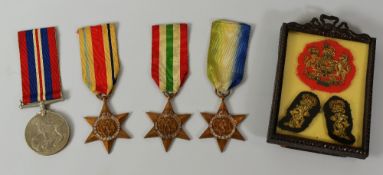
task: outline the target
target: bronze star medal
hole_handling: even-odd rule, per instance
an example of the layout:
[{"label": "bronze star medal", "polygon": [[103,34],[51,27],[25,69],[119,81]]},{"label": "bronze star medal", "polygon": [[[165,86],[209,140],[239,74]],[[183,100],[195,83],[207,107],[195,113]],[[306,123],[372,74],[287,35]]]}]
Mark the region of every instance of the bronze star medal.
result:
[{"label": "bronze star medal", "polygon": [[[189,61],[188,50],[188,24],[184,23],[174,23],[172,24],[161,24],[152,26],[152,53],[151,74],[152,78],[161,91],[168,99],[167,103],[162,113],[147,112],[154,125],[152,129],[146,134],[145,138],[157,137],[161,138],[166,152],[169,150],[170,146],[175,138],[179,138],[187,140],[190,139],[181,126],[187,121],[191,114],[176,114],[173,109],[171,102],[179,90],[184,84],[188,74],[189,66],[188,59]],[[160,32],[163,31],[171,31],[172,32]]]},{"label": "bronze star medal", "polygon": [[183,129],[182,126],[189,118],[192,114],[177,114],[175,113],[171,104],[170,97],[162,113],[147,112],[148,115],[153,122],[154,124],[153,128],[146,134],[145,138],[157,137],[161,137],[166,153],[169,149],[171,144],[175,138],[179,138],[187,140],[191,140],[190,139]]},{"label": "bronze star medal", "polygon": [[92,142],[98,140],[102,141],[108,153],[110,153],[114,142],[117,138],[130,138],[130,136],[121,128],[121,124],[127,119],[128,113],[124,113],[116,115],[110,112],[110,110],[107,103],[107,98],[103,98],[103,106],[99,116],[95,116],[85,117],[86,121],[93,127],[93,129],[91,133],[86,140],[85,144],[86,143]]},{"label": "bronze star medal", "polygon": [[201,139],[204,138],[210,138],[215,137],[220,148],[221,152],[223,152],[227,143],[231,138],[241,140],[245,140],[245,139],[238,130],[237,127],[246,117],[245,115],[233,115],[229,113],[223,99],[222,100],[221,104],[217,113],[210,113],[202,112],[201,114],[208,124],[208,127],[200,137]]},{"label": "bronze star medal", "polygon": [[[244,72],[245,65],[251,26],[247,24],[239,22],[224,20],[217,20],[212,23],[210,41],[207,62],[207,76],[214,88],[216,94],[222,101],[217,113],[201,113],[204,118],[208,123],[208,127],[200,137],[201,138],[207,138],[214,137],[217,141],[221,152],[223,152],[228,141],[232,138],[240,140],[245,140],[236,127],[245,119],[246,115],[233,115],[229,113],[224,102],[225,98],[230,94],[232,89],[238,85],[242,81]],[[232,29],[239,28],[239,32]],[[232,52],[236,54],[228,53]]]},{"label": "bronze star medal", "polygon": [[[79,34],[82,70],[82,77],[85,84],[89,89],[92,92],[103,101],[103,106],[99,116],[84,117],[93,129],[85,143],[92,142],[98,140],[102,141],[108,153],[111,151],[114,141],[118,138],[129,138],[129,136],[121,127],[121,123],[126,120],[128,113],[125,113],[116,115],[110,112],[108,105],[108,98],[112,92],[117,81],[120,69],[120,66],[117,47],[116,28],[115,23],[108,23],[104,24],[101,24],[79,28],[77,33]],[[88,59],[89,55],[91,55],[91,59]]]}]

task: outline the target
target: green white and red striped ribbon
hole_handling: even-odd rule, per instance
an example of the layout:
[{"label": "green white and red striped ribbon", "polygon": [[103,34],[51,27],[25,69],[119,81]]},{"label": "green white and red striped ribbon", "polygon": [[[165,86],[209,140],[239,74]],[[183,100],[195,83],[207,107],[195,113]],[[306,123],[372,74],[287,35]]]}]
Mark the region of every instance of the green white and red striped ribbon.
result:
[{"label": "green white and red striped ribbon", "polygon": [[177,93],[179,89],[183,84],[186,79],[188,72],[188,28],[187,24],[182,23],[178,24],[166,24],[156,25],[152,26],[152,69],[151,71],[153,79],[159,87],[162,92],[166,93],[173,94]]}]

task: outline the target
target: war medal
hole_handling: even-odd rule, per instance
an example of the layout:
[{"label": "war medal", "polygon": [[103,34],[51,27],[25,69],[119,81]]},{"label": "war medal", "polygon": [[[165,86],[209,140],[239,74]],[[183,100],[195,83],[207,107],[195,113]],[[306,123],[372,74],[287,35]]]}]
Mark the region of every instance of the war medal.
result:
[{"label": "war medal", "polygon": [[215,88],[217,96],[221,98],[221,104],[217,113],[207,113],[205,112],[201,113],[204,118],[208,123],[208,127],[200,137],[201,138],[209,138],[214,137],[217,141],[221,152],[223,152],[227,143],[231,138],[241,140],[245,140],[244,138],[237,129],[237,126],[245,119],[246,115],[234,115],[229,113],[225,104],[225,98],[229,95],[231,90],[239,84],[243,78],[244,68],[247,53],[249,37],[251,27],[247,24],[224,20],[218,20],[213,22],[211,31],[210,46],[208,56],[207,74],[210,81]]},{"label": "war medal", "polygon": [[82,73],[83,81],[87,86],[99,99],[103,101],[103,106],[99,116],[91,116],[85,117],[86,121],[94,128],[86,140],[86,143],[92,142],[98,140],[102,141],[108,153],[110,153],[114,142],[117,138],[130,138],[128,134],[121,128],[121,124],[126,120],[128,113],[125,113],[116,115],[110,112],[108,105],[108,101],[114,85],[116,83],[119,71],[119,60],[117,48],[116,30],[114,24],[104,24],[100,25],[91,26],[78,29],[80,43],[80,47],[82,68]]},{"label": "war medal", "polygon": [[47,105],[62,100],[63,100],[60,77],[58,56],[56,42],[56,30],[53,26],[48,28],[44,28],[22,31],[18,32],[18,36],[20,56],[22,87],[22,98],[20,108],[40,106],[41,111],[30,120],[25,130],[25,135],[26,141],[30,148],[39,154],[47,156],[57,153],[64,148],[68,141],[70,136],[70,129],[68,124],[62,115],[45,108]]},{"label": "war medal", "polygon": [[181,24],[165,24],[152,26],[152,77],[160,89],[168,99],[168,101],[162,113],[146,112],[154,124],[153,128],[148,132],[145,138],[157,137],[161,138],[166,152],[169,150],[171,144],[175,138],[179,138],[187,140],[190,139],[181,127],[189,118],[191,114],[176,114],[173,109],[171,102],[176,95],[178,91],[185,81],[187,77],[188,71],[188,28],[187,24]]}]

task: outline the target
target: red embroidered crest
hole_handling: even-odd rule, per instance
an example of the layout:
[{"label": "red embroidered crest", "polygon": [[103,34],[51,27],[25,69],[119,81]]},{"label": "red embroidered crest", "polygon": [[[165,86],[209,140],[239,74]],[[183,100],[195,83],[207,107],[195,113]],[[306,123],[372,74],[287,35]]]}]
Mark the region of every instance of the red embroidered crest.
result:
[{"label": "red embroidered crest", "polygon": [[330,92],[340,92],[346,89],[350,84],[355,74],[355,67],[353,61],[353,56],[349,50],[341,45],[337,42],[333,40],[327,39],[324,40],[307,44],[304,49],[301,53],[298,58],[298,62],[297,73],[302,81],[313,89]]}]

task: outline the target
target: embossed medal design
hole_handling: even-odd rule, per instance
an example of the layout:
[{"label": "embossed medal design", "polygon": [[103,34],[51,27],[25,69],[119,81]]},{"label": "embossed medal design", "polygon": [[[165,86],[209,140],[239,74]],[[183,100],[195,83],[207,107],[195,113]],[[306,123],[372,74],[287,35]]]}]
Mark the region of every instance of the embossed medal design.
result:
[{"label": "embossed medal design", "polygon": [[33,107],[40,106],[41,111],[29,121],[25,130],[25,138],[28,145],[31,149],[40,154],[47,156],[57,153],[65,147],[70,137],[70,129],[68,124],[60,114],[47,109],[45,105],[63,100],[60,75],[59,70],[58,57],[56,43],[56,29],[52,27],[35,29],[18,32],[18,36],[20,56],[22,87],[22,97],[20,108]]},{"label": "embossed medal design", "polygon": [[165,150],[166,151],[168,151],[172,142],[174,138],[179,138],[187,140],[191,139],[189,137],[182,128],[182,126],[189,118],[191,114],[176,114],[173,110],[170,99],[166,104],[165,108],[162,113],[147,112],[148,115],[153,122],[154,123],[154,127],[149,131],[145,137],[146,138],[156,137],[160,137],[162,140]]},{"label": "embossed medal design", "polygon": [[229,113],[226,106],[223,98],[219,109],[217,113],[207,113],[205,112],[201,113],[201,114],[208,124],[208,127],[199,138],[212,138],[212,137],[216,138],[218,144],[221,151],[222,152],[223,152],[225,148],[227,143],[231,138],[239,140],[245,140],[245,139],[238,130],[237,127],[246,117],[246,115],[233,115]]},{"label": "embossed medal design", "polygon": [[25,137],[29,147],[39,154],[48,156],[56,153],[63,149],[67,143],[69,139],[70,133],[70,129],[68,124],[62,116],[57,113],[50,111],[43,111],[38,114],[31,119],[28,124],[25,130]]},{"label": "embossed medal design", "polygon": [[107,104],[107,100],[105,97],[103,101],[103,106],[99,116],[97,117],[98,116],[85,117],[86,121],[93,127],[93,129],[91,133],[86,140],[86,143],[92,142],[98,140],[102,141],[107,152],[110,153],[114,142],[116,138],[130,138],[130,137],[126,132],[122,130],[121,126],[122,122],[123,122],[127,119],[128,113],[126,113],[115,115],[111,113],[109,108]]}]

